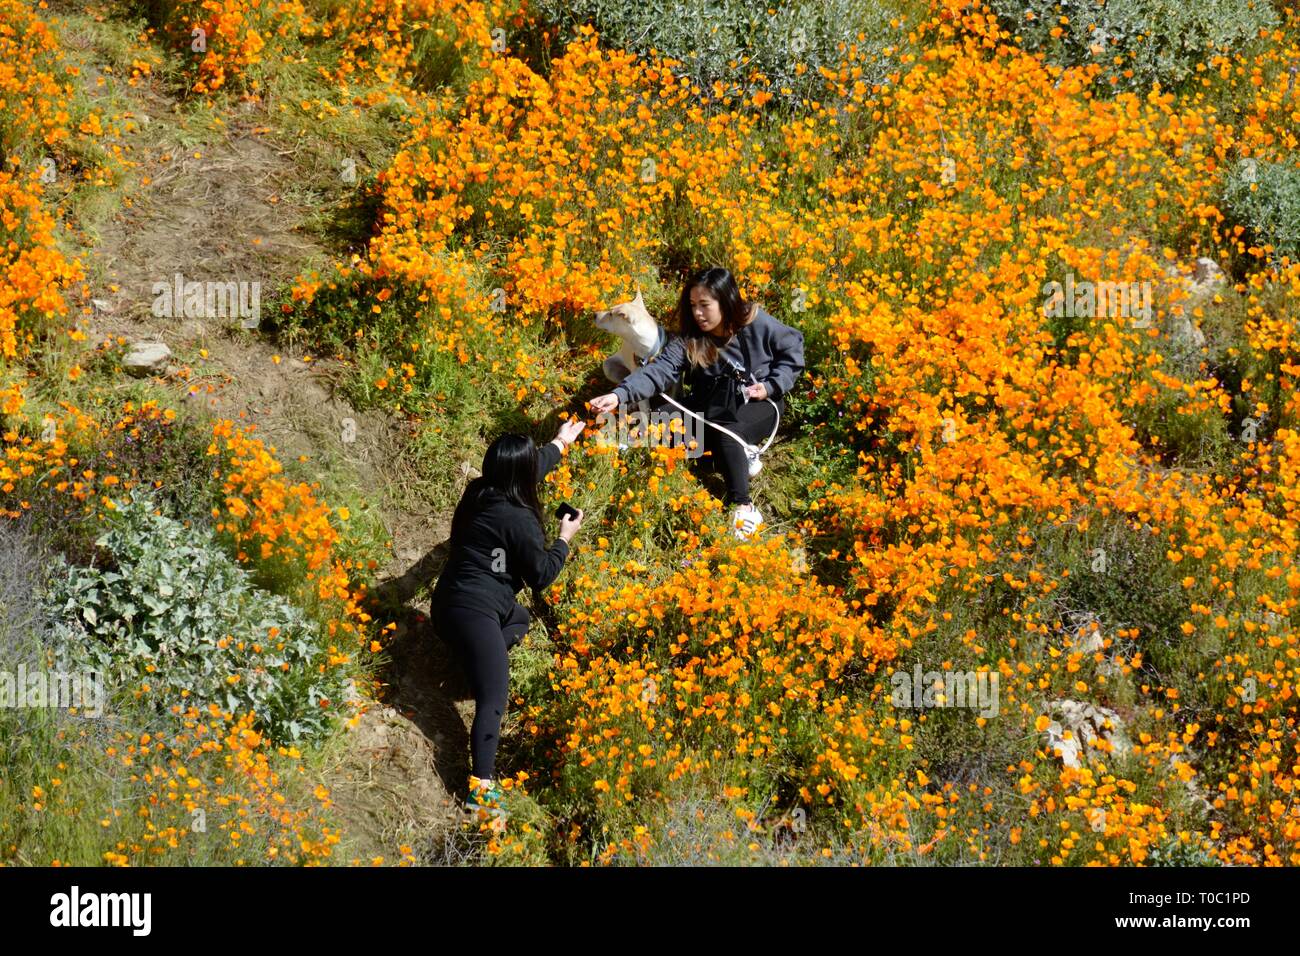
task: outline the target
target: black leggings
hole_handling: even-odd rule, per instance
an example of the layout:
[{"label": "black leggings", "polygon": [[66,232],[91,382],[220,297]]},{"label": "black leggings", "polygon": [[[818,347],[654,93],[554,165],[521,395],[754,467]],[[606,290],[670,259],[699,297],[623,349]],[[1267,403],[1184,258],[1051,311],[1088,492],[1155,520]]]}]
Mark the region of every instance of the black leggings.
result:
[{"label": "black leggings", "polygon": [[509,679],[508,650],[523,640],[530,621],[528,610],[516,603],[503,624],[493,612],[460,606],[443,607],[431,606],[431,618],[437,635],[453,649],[464,670],[476,703],[471,732],[472,774],[477,777],[495,779],[495,762],[501,723],[507,704]]},{"label": "black leggings", "polygon": [[[704,450],[711,453],[714,467],[720,467],[727,484],[727,503],[735,505],[752,503],[749,487],[748,459],[743,448],[736,440],[708,425],[702,425],[704,432]],[[769,400],[749,400],[737,409],[734,421],[706,414],[708,420],[724,426],[739,435],[752,444],[761,445],[767,440],[776,422],[777,410]],[[784,415],[784,404],[780,398],[776,402]]]}]

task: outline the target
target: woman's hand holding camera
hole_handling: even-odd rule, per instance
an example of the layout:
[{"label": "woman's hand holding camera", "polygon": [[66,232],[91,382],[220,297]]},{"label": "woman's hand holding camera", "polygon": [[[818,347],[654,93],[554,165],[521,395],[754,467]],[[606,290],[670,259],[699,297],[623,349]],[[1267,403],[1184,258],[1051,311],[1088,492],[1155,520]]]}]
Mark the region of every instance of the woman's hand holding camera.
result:
[{"label": "woman's hand holding camera", "polygon": [[571,514],[567,514],[561,518],[559,523],[560,527],[559,537],[569,543],[581,526],[584,519],[584,514],[581,509],[574,509],[570,508]]}]

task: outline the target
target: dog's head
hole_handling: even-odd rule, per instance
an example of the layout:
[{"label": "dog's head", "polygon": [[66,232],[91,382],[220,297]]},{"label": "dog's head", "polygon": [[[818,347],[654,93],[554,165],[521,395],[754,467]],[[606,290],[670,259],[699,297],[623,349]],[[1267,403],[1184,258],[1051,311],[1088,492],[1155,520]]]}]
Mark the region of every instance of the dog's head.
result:
[{"label": "dog's head", "polygon": [[616,305],[607,310],[596,312],[594,321],[597,327],[638,344],[653,346],[658,336],[658,325],[647,309],[639,290],[634,300]]}]

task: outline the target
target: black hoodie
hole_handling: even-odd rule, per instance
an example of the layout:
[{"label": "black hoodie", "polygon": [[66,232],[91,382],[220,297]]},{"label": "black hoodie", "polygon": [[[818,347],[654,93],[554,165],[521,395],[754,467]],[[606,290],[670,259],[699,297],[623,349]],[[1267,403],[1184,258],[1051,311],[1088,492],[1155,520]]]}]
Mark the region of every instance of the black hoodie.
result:
[{"label": "black hoodie", "polygon": [[[455,606],[466,607],[496,615],[503,623],[516,604],[515,595],[526,585],[538,592],[545,590],[559,574],[569,553],[569,544],[560,537],[548,548],[541,525],[532,511],[509,500],[499,489],[488,487],[482,490],[476,502],[463,497],[457,508],[458,514],[467,509],[459,537],[453,534],[449,558],[432,593],[432,608]],[[541,481],[560,460],[562,453],[556,444],[549,442],[539,448],[537,482]]]}]

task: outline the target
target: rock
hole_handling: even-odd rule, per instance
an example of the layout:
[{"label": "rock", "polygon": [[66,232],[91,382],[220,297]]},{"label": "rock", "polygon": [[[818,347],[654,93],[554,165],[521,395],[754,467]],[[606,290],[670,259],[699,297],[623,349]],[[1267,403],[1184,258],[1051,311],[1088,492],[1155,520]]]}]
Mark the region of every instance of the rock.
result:
[{"label": "rock", "polygon": [[1120,679],[1123,675],[1123,667],[1112,657],[1108,657],[1097,666],[1098,673],[1108,679]]},{"label": "rock", "polygon": [[1196,260],[1194,272],[1194,279],[1197,284],[1211,284],[1216,285],[1221,284],[1226,280],[1221,268],[1213,259],[1202,257]]},{"label": "rock", "polygon": [[1206,341],[1205,335],[1192,319],[1183,312],[1181,308],[1176,308],[1171,318],[1172,335],[1181,343],[1199,348],[1204,346]]},{"label": "rock", "polygon": [[160,342],[137,342],[132,345],[130,350],[122,361],[124,369],[131,375],[138,378],[162,372],[172,354],[168,346]]},{"label": "rock", "polygon": [[460,466],[460,473],[465,480],[470,480],[481,476],[481,471],[468,462],[462,462]]},{"label": "rock", "polygon": [[1079,639],[1076,646],[1078,650],[1086,654],[1091,655],[1103,650],[1103,639],[1100,631],[1086,627],[1082,627],[1077,635]]},{"label": "rock", "polygon": [[1077,769],[1086,757],[1085,748],[1100,750],[1104,753],[1108,750],[1118,757],[1132,751],[1132,745],[1123,731],[1123,723],[1117,713],[1102,706],[1080,701],[1056,700],[1048,703],[1049,713],[1056,717],[1045,730],[1048,743],[1066,766]]},{"label": "rock", "polygon": [[1090,655],[1103,649],[1103,641],[1100,622],[1096,614],[1088,609],[1078,611],[1067,611],[1061,633],[1069,638],[1071,651]]},{"label": "rock", "polygon": [[1066,730],[1059,721],[1052,721],[1048,726],[1045,732],[1049,746],[1066,766],[1077,769],[1081,766],[1080,755],[1082,748],[1077,736],[1072,731],[1067,738]]},{"label": "rock", "polygon": [[356,685],[355,678],[348,678],[344,686],[344,690],[343,703],[348,705],[360,702],[363,698]]}]

